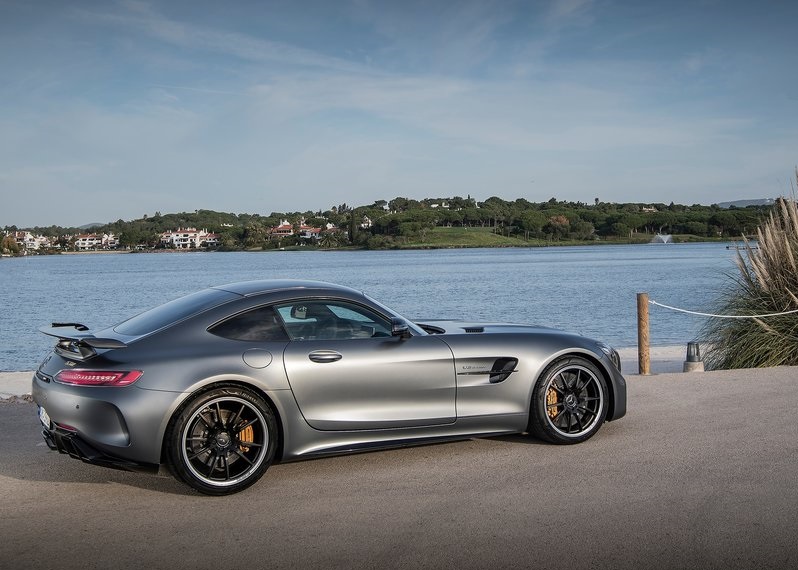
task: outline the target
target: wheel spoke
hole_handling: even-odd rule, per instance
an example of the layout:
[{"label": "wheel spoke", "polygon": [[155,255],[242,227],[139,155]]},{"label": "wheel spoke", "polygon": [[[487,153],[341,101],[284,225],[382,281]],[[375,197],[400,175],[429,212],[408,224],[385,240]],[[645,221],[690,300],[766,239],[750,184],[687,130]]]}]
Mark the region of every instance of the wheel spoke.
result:
[{"label": "wheel spoke", "polygon": [[573,391],[574,390],[578,380],[578,373],[571,372],[569,373],[571,378],[567,385],[569,390]]},{"label": "wheel spoke", "polygon": [[580,380],[582,374],[582,370],[577,370],[575,376],[574,384],[573,389],[576,392],[581,392],[586,384],[587,384],[589,380],[581,381]]},{"label": "wheel spoke", "polygon": [[209,456],[210,462],[205,463],[209,468],[207,475],[209,479],[211,478],[216,465],[218,459],[218,455],[212,452]]},{"label": "wheel spoke", "polygon": [[213,425],[207,421],[203,415],[203,414],[205,410],[204,410],[198,414],[198,418],[207,428],[212,429]]},{"label": "wheel spoke", "polygon": [[258,422],[258,418],[256,418],[248,422],[242,426],[238,428],[238,432],[242,431],[248,427]]},{"label": "wheel spoke", "polygon": [[188,456],[188,460],[192,461],[198,457],[202,454],[209,451],[211,447],[206,445],[202,447],[202,448],[192,455]]},{"label": "wheel spoke", "polygon": [[566,421],[565,425],[563,427],[564,430],[569,433],[571,432],[572,417],[573,413],[569,410],[565,410],[565,414],[564,414]]},{"label": "wheel spoke", "polygon": [[232,448],[233,453],[234,453],[251,465],[253,465],[253,462],[247,457],[237,448]]},{"label": "wheel spoke", "polygon": [[229,480],[230,479],[230,475],[229,462],[228,462],[226,454],[220,456],[220,459],[224,466],[225,472],[225,480]]},{"label": "wheel spoke", "polygon": [[222,416],[220,402],[216,402],[216,412],[217,424],[222,427],[226,427],[225,426]]},{"label": "wheel spoke", "polygon": [[242,414],[246,408],[246,404],[242,404],[241,408],[235,416],[235,417],[230,420],[228,424],[230,426],[235,426],[236,424],[239,420]]},{"label": "wheel spoke", "polygon": [[576,421],[576,422],[578,429],[578,433],[582,432],[584,430],[579,414],[574,413],[573,415]]}]

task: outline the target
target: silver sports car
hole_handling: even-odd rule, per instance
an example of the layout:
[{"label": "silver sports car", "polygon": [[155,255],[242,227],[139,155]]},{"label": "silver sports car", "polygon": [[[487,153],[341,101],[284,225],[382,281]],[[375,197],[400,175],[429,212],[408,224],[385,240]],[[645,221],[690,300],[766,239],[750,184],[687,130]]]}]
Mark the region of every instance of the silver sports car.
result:
[{"label": "silver sports car", "polygon": [[32,390],[48,447],[90,463],[131,470],[156,470],[164,463],[176,477],[201,492],[214,495],[234,493],[254,484],[272,463],[340,453],[521,432],[558,444],[580,443],[594,435],[604,422],[621,418],[626,412],[626,387],[617,352],[601,342],[551,329],[514,324],[439,321],[411,322],[366,295],[348,288],[322,282],[269,280],[230,284],[206,289],[153,308],[115,326],[94,332],[79,323],[55,323],[40,330],[59,341],[34,374]]}]

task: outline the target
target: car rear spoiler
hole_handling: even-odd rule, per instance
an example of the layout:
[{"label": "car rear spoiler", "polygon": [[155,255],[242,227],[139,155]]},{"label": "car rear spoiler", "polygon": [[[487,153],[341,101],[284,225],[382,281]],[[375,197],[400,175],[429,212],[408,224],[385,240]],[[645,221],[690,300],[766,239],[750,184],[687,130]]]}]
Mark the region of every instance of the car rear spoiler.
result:
[{"label": "car rear spoiler", "polygon": [[127,344],[117,339],[107,338],[99,338],[93,335],[87,326],[78,323],[53,323],[49,326],[40,327],[39,332],[59,339],[55,349],[66,356],[73,358],[85,359],[97,354],[96,349],[117,349],[126,348]]}]

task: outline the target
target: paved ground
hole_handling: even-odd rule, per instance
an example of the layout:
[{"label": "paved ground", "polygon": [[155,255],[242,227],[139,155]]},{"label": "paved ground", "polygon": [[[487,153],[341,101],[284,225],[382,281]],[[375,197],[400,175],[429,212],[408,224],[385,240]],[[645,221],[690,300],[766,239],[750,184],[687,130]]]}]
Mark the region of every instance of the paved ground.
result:
[{"label": "paved ground", "polygon": [[90,466],[46,450],[39,437],[34,405],[22,402],[0,402],[0,559],[6,568],[459,568],[798,568],[798,367],[766,370],[663,375],[630,378],[630,411],[625,419],[605,425],[596,437],[581,446],[548,446],[520,436],[477,440],[273,466],[255,487],[229,498],[210,498],[196,495],[169,478],[125,473]]}]

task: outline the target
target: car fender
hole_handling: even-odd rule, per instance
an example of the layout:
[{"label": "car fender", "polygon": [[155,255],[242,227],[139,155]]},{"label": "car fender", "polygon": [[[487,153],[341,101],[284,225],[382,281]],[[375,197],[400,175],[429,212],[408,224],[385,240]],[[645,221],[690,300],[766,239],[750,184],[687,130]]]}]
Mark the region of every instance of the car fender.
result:
[{"label": "car fender", "polygon": [[[267,384],[252,376],[240,374],[222,373],[200,379],[191,384],[183,391],[175,393],[175,398],[165,412],[157,433],[158,444],[162,455],[165,435],[172,420],[184,405],[198,394],[223,384],[241,386],[253,390],[266,400],[273,408],[278,417],[278,424],[282,423],[281,419],[286,416],[284,403],[287,395],[293,401],[293,396],[289,388],[273,389]],[[285,426],[280,425],[280,431],[284,430]]]},{"label": "car fender", "polygon": [[539,378],[551,364],[561,358],[573,356],[584,357],[594,364],[604,376],[608,391],[607,399],[608,407],[606,421],[611,421],[625,415],[626,407],[626,382],[622,375],[603,352],[590,350],[582,347],[570,346],[554,353],[544,360],[535,377],[533,382],[531,383],[527,400],[531,407],[532,392]]}]

